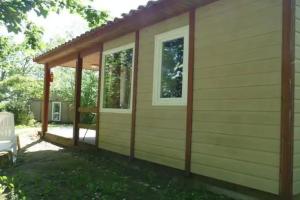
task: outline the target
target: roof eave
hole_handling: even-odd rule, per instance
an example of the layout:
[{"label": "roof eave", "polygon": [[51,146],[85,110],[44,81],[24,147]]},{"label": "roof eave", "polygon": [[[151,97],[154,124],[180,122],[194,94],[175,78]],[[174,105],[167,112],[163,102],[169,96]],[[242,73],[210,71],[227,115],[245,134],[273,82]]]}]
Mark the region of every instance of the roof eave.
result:
[{"label": "roof eave", "polygon": [[139,9],[130,11],[128,15],[123,15],[123,18],[117,18],[113,21],[109,22],[105,25],[92,30],[81,35],[41,55],[34,58],[33,61],[41,64],[50,63],[63,57],[67,56],[72,57],[71,55],[77,53],[77,54],[86,49],[92,46],[96,43],[102,43],[143,28],[143,27],[151,25],[177,15],[179,15],[193,8],[201,6],[217,1],[218,0],[162,0],[155,2],[150,2],[150,7],[147,3],[147,6]]}]

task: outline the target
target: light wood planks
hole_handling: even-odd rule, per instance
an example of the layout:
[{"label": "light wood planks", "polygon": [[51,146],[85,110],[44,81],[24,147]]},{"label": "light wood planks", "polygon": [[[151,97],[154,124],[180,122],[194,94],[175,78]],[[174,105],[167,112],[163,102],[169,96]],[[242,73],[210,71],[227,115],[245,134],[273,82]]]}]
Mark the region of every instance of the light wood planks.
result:
[{"label": "light wood planks", "polygon": [[99,146],[104,149],[115,152],[125,155],[129,155],[129,150],[130,132],[131,114],[107,113],[103,113],[103,112],[99,114],[101,119],[100,124],[100,133],[101,137],[99,137]]},{"label": "light wood planks", "polygon": [[194,89],[194,103],[192,153],[192,172],[271,193],[278,194],[279,182],[280,123],[281,89],[281,12],[282,8],[280,0],[253,1],[247,0],[235,1],[223,0],[198,9],[196,15],[196,25],[195,74]]},{"label": "light wood planks", "polygon": [[136,128],[136,141],[135,154],[137,158],[180,169],[184,169],[185,153],[186,106],[152,106],[153,74],[154,48],[155,35],[161,33],[181,27],[189,24],[189,15],[187,13],[182,15],[169,19],[148,27],[143,28],[140,32],[139,70],[138,75],[139,76],[138,83],[137,109]]}]

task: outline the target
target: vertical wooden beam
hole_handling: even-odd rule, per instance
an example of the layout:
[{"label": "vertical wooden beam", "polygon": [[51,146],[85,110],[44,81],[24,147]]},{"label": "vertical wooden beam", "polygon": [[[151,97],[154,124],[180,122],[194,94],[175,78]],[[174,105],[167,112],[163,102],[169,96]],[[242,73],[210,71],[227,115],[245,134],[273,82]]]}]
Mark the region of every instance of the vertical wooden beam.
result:
[{"label": "vertical wooden beam", "polygon": [[280,172],[279,195],[282,200],[291,200],[293,197],[293,161],[294,123],[294,85],[295,73],[294,69],[295,51],[295,0],[283,0],[283,10],[282,41],[282,77],[281,84],[282,82],[281,113],[281,144],[280,167]]},{"label": "vertical wooden beam", "polygon": [[96,123],[96,133],[95,144],[98,149],[99,147],[99,141],[100,125],[100,112],[101,106],[100,106],[101,84],[101,78],[102,62],[103,46],[103,44],[100,44],[99,51],[99,66],[98,85],[97,100],[97,104]]},{"label": "vertical wooden beam", "polygon": [[135,140],[136,122],[136,113],[137,95],[137,91],[138,73],[138,67],[139,49],[139,31],[138,29],[135,33],[135,37],[134,64],[133,84],[133,90],[132,107],[132,111],[131,128],[130,147],[130,160],[133,160],[135,155],[134,156],[135,150]]},{"label": "vertical wooden beam", "polygon": [[80,114],[79,109],[80,105],[81,93],[82,72],[82,64],[83,62],[80,53],[79,53],[77,57],[76,65],[75,82],[75,94],[74,105],[74,109],[75,115],[74,116],[73,135],[74,145],[78,145],[79,137],[79,128],[78,124],[80,123]]},{"label": "vertical wooden beam", "polygon": [[193,111],[193,94],[194,74],[194,58],[195,28],[195,9],[194,9],[190,11],[189,16],[189,45],[188,66],[188,85],[187,100],[186,121],[186,142],[185,163],[185,170],[188,176],[190,174],[191,168],[191,157],[192,137],[192,131]]},{"label": "vertical wooden beam", "polygon": [[44,70],[44,90],[43,107],[42,125],[42,137],[44,137],[46,132],[48,131],[48,120],[49,102],[50,84],[50,68],[47,63],[46,65],[45,63]]}]

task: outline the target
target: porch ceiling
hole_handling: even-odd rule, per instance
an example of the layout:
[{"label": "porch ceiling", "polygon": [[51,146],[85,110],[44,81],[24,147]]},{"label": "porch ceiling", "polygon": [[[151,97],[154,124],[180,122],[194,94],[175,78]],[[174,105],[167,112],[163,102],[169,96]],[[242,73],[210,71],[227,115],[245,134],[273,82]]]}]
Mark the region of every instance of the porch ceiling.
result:
[{"label": "porch ceiling", "polygon": [[[94,70],[96,71],[99,70],[99,59],[100,57],[99,52],[95,52],[85,56],[83,56],[83,69]],[[76,58],[72,58],[72,59],[66,61],[62,61],[60,64],[56,64],[49,67],[54,67],[58,66],[65,67],[75,68],[76,66]]]}]

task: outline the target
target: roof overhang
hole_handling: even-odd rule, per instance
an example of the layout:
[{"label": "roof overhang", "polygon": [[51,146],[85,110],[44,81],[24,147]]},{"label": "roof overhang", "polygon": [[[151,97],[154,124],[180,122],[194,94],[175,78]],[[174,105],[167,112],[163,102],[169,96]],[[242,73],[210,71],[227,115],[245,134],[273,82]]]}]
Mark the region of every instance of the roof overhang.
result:
[{"label": "roof overhang", "polygon": [[192,9],[198,7],[217,1],[218,0],[161,0],[157,1],[150,1],[145,7],[141,6],[136,10],[132,10],[127,14],[123,14],[121,18],[117,18],[100,27],[96,28],[81,35],[49,51],[35,58],[34,61],[41,64],[47,64],[51,67],[58,66],[64,66],[75,67],[74,63],[79,53],[81,57],[88,56],[99,53],[100,44],[105,42],[135,31],[147,26],[151,25],[177,15],[179,15]]}]

